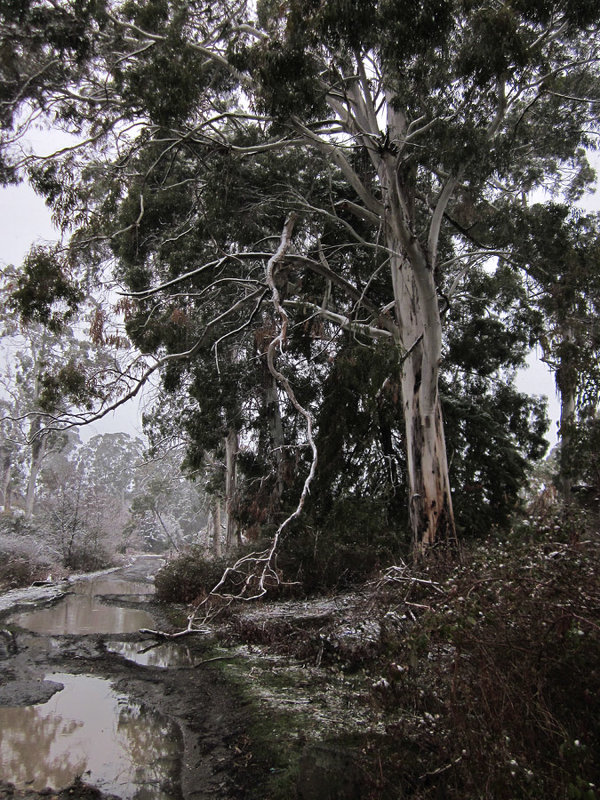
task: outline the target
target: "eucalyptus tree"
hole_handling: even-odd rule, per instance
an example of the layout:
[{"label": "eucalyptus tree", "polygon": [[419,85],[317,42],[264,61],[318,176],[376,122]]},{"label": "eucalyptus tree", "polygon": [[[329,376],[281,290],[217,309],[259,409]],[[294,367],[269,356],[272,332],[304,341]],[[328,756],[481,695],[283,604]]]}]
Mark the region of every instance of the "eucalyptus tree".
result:
[{"label": "eucalyptus tree", "polygon": [[[83,4],[81,46],[68,39],[39,46],[40,8],[59,26],[76,18],[77,2],[19,2],[19,15],[2,6],[2,37],[19,51],[19,75],[6,78],[5,125],[26,107],[84,135],[82,144],[41,162],[30,161],[30,179],[47,195],[64,224],[80,226],[72,240],[84,260],[133,253],[126,284],[145,315],[143,327],[149,349],[156,315],[176,297],[204,293],[226,285],[230,305],[211,316],[210,303],[184,349],[162,351],[146,375],[195,356],[225,322],[231,337],[272,297],[277,321],[285,329],[291,314],[317,315],[356,334],[388,340],[398,354],[396,372],[402,398],[410,523],[416,552],[456,540],[439,385],[443,342],[443,314],[470,268],[500,251],[491,237],[482,248],[470,234],[474,216],[502,201],[512,205],[537,187],[577,191],[591,178],[584,151],[597,131],[598,7],[589,0],[540,0],[536,2],[353,0],[259,0],[256,4],[242,1],[154,0]],[[276,282],[293,272],[316,275],[335,289],[318,304],[297,285],[294,293],[280,296]],[[218,220],[218,205],[204,206],[204,193],[222,199],[225,213],[232,211],[228,181],[231,170],[245,169],[247,193],[232,217]],[[265,181],[264,160],[296,157],[299,173],[286,176],[283,186]],[[194,256],[188,268],[161,257],[174,242],[184,239]],[[168,212],[173,191],[190,195],[187,214]],[[386,271],[387,297],[370,301],[370,283]],[[312,194],[305,164],[319,163],[321,186]],[[3,155],[10,168],[19,166],[8,140]],[[280,230],[279,248],[263,246],[275,227]],[[58,53],[67,54],[60,74],[51,70]],[[247,267],[264,270],[259,284]],[[257,215],[264,225],[248,237]],[[328,232],[334,230],[332,248],[326,249]],[[356,248],[367,254],[352,263]],[[34,41],[33,58],[23,56]],[[161,187],[163,200],[151,203]],[[272,373],[275,351],[269,344]]]},{"label": "eucalyptus tree", "polygon": [[81,298],[80,290],[64,277],[53,252],[35,247],[24,260],[20,270],[8,266],[3,272],[0,290],[4,304],[0,316],[0,335],[3,347],[3,363],[0,372],[0,388],[3,398],[0,421],[3,444],[3,484],[5,501],[11,491],[16,502],[19,488],[20,504],[27,519],[33,515],[38,479],[45,459],[65,446],[64,430],[82,419],[92,406],[108,396],[117,366],[115,359],[106,349],[95,344],[71,324]]},{"label": "eucalyptus tree", "polygon": [[564,497],[569,497],[572,482],[583,478],[584,453],[590,449],[580,438],[587,421],[596,416],[600,398],[600,217],[563,204],[550,202],[545,204],[523,205],[509,216],[500,208],[490,221],[499,233],[503,229],[511,259],[506,268],[522,265],[528,277],[530,304],[538,313],[539,321],[536,340],[542,351],[544,359],[554,373],[561,406],[559,433],[560,448],[559,480]]}]

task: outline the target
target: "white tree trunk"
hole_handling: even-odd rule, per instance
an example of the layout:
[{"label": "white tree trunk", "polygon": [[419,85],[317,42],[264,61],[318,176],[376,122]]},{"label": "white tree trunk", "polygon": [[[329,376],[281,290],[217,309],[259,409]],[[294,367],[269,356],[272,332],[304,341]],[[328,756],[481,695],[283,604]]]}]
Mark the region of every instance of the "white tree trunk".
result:
[{"label": "white tree trunk", "polygon": [[265,405],[268,423],[270,444],[273,451],[276,474],[275,488],[272,497],[273,508],[276,512],[279,508],[285,482],[284,473],[285,467],[284,434],[276,380],[267,369],[265,380]]},{"label": "white tree trunk", "polygon": [[221,504],[220,499],[216,496],[212,509],[212,524],[213,530],[212,547],[214,558],[220,558],[222,554],[221,549]]},{"label": "white tree trunk", "polygon": [[32,441],[29,473],[27,483],[24,510],[26,519],[30,519],[32,515],[35,501],[35,496],[37,480],[45,454],[46,448],[46,441],[45,437],[38,435],[41,429],[41,425],[38,417],[34,417],[30,430],[30,437]]},{"label": "white tree trunk", "polygon": [[571,486],[573,481],[572,468],[573,427],[575,423],[576,413],[577,373],[568,356],[569,350],[574,347],[575,335],[571,326],[567,322],[561,332],[562,337],[561,348],[565,352],[561,355],[559,367],[556,376],[556,383],[560,396],[560,407],[561,411],[559,432],[560,442],[559,486],[563,499],[568,504],[571,499]]},{"label": "white tree trunk", "polygon": [[0,467],[1,471],[0,494],[3,512],[8,514],[11,510],[11,474],[12,470],[11,457],[11,453],[9,448],[5,446],[0,446]]},{"label": "white tree trunk", "polygon": [[396,242],[393,249],[397,255],[392,257],[393,282],[397,317],[400,330],[402,351],[401,381],[407,464],[409,514],[415,555],[423,554],[433,546],[457,546],[441,407],[438,388],[442,330],[436,291],[432,271],[426,267],[420,268],[401,255],[401,245]]}]

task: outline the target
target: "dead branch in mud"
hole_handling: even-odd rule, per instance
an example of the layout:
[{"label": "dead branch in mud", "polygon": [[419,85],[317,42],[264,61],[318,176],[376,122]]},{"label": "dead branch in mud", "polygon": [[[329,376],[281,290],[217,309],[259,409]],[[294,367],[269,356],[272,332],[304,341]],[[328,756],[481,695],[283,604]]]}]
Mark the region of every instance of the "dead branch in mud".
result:
[{"label": "dead branch in mud", "polygon": [[139,633],[145,635],[154,637],[159,639],[172,640],[176,640],[190,634],[205,634],[210,633],[210,630],[205,628],[198,628],[192,629],[189,625],[186,629],[172,633],[145,628],[139,629]]}]

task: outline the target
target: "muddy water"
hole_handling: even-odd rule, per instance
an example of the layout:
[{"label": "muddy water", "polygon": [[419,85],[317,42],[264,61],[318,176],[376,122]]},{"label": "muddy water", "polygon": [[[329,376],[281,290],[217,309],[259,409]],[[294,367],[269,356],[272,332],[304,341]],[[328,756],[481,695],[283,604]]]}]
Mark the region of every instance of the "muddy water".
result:
[{"label": "muddy water", "polygon": [[150,666],[162,668],[175,667],[189,667],[194,666],[194,659],[189,649],[180,644],[164,643],[157,646],[145,647],[133,642],[107,642],[106,647],[107,651],[117,654],[128,660],[143,666]]},{"label": "muddy water", "polygon": [[73,584],[73,592],[52,606],[23,612],[9,618],[9,623],[37,633],[58,634],[130,633],[145,627],[151,627],[154,619],[146,611],[102,602],[102,596],[113,596],[147,595],[153,593],[153,586],[145,583],[131,582],[118,578],[103,576],[97,579],[83,580]]},{"label": "muddy water", "polygon": [[64,688],[45,703],[28,707],[0,708],[0,773],[19,786],[26,786],[38,790],[48,787],[58,790],[67,786],[78,776],[105,792],[116,794],[123,799],[148,800],[169,800],[177,795],[176,786],[179,764],[179,742],[175,727],[155,714],[142,713],[141,708],[113,689],[108,681],[92,676],[52,673],[46,679],[63,684]]},{"label": "muddy water", "polygon": [[[67,787],[80,775],[86,783],[126,800],[173,800],[181,796],[179,785],[182,746],[178,727],[163,716],[149,710],[117,690],[109,680],[95,675],[49,672],[42,679],[58,684],[58,690],[46,703],[40,698],[31,705],[0,706],[0,779],[12,782],[19,788],[40,791],[47,787],[57,791]],[[143,642],[114,641],[115,635],[135,632],[141,627],[155,627],[152,614],[140,607],[155,590],[143,568],[147,562],[142,557],[133,572],[137,580],[127,580],[128,570],[121,570],[119,575],[108,574],[78,581],[70,586],[71,593],[49,606],[29,610],[9,616],[6,624],[43,635],[32,638],[27,648],[37,660],[44,651],[55,653],[64,634],[113,634],[105,649],[144,666],[191,665],[190,654],[169,644],[143,652]],[[154,570],[161,564],[154,562]]]}]

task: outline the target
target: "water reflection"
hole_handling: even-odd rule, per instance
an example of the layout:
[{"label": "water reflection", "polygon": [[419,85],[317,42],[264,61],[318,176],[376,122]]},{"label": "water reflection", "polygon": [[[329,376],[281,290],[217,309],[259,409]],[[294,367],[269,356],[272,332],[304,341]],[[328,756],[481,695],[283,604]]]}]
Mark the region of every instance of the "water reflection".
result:
[{"label": "water reflection", "polygon": [[181,644],[165,643],[147,649],[138,643],[132,642],[107,642],[106,649],[110,652],[116,653],[131,661],[140,665],[164,668],[171,667],[185,667],[194,665],[194,660],[189,648]]},{"label": "water reflection", "polygon": [[90,596],[99,595],[146,595],[154,593],[154,585],[142,582],[135,582],[119,578],[113,577],[109,575],[90,579],[83,579],[74,583],[72,587],[73,591],[77,594]]},{"label": "water reflection", "polygon": [[103,603],[91,594],[74,594],[66,596],[54,606],[19,613],[10,617],[9,622],[36,633],[59,634],[120,633],[134,633],[140,628],[153,626],[153,619],[150,614],[142,610],[116,606]]},{"label": "water reflection", "polygon": [[65,688],[44,704],[22,708],[0,708],[0,775],[20,788],[31,788],[38,791],[46,787],[58,790],[66,787],[78,776],[105,792],[117,794],[125,800],[172,800],[178,796],[177,777],[179,763],[179,743],[175,727],[165,719],[145,711],[112,688],[108,681],[93,676],[79,676],[57,673],[46,677],[64,684]]}]

